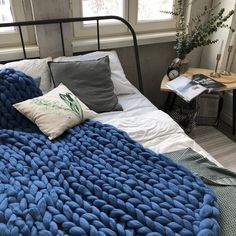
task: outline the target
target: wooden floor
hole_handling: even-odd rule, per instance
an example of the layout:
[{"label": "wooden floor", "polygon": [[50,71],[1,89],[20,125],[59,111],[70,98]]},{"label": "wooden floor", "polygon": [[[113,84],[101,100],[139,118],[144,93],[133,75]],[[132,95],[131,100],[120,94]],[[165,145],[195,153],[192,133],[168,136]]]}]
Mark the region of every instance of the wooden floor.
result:
[{"label": "wooden floor", "polygon": [[227,131],[227,126],[226,128],[221,126],[220,131],[214,127],[210,126],[197,126],[194,130],[191,136],[194,140],[208,152],[219,162],[225,167],[235,172],[236,172],[236,147],[235,136],[230,135],[230,132]]}]

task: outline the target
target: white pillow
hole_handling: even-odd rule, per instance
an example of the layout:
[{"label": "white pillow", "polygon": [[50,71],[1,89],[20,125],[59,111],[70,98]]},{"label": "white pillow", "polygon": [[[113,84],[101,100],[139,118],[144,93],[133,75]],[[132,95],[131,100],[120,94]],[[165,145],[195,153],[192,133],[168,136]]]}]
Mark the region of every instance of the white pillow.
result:
[{"label": "white pillow", "polygon": [[127,79],[125,75],[122,67],[117,54],[116,51],[97,51],[83,55],[74,56],[70,57],[59,57],[54,59],[53,61],[57,62],[64,61],[79,61],[94,60],[107,56],[109,56],[110,62],[111,75],[111,79],[114,85],[114,92],[116,95],[133,94],[135,93],[135,90],[133,86]]},{"label": "white pillow", "polygon": [[46,94],[42,96],[27,100],[13,105],[18,111],[24,115],[38,126],[41,131],[51,140],[61,135],[65,131],[70,128],[84,121],[84,120],[93,118],[98,114],[91,110],[74,95],[67,87],[61,84],[59,86]]},{"label": "white pillow", "polygon": [[41,77],[40,88],[44,94],[51,90],[52,86],[52,82],[49,69],[47,63],[48,61],[52,61],[52,58],[50,57],[47,58],[41,59],[27,59],[13,62],[7,63],[3,65],[0,65],[0,69],[3,68],[13,68],[13,69],[21,71],[30,76],[34,78]]}]

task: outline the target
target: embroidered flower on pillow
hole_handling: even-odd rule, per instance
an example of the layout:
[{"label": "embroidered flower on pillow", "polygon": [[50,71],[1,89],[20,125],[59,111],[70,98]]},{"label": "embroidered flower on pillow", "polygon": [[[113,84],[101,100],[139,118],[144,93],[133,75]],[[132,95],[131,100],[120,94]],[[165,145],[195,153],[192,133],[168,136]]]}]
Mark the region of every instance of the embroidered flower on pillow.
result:
[{"label": "embroidered flower on pillow", "polygon": [[71,93],[68,93],[64,94],[60,93],[59,95],[61,99],[65,102],[72,111],[79,116],[82,121],[83,119],[83,110],[81,106],[78,98]]}]

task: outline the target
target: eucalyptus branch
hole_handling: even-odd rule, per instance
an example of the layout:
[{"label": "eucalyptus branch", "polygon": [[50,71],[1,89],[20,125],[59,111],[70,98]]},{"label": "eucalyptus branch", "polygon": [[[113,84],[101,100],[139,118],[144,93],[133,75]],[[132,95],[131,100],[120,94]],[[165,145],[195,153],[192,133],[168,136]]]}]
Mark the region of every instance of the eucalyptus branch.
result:
[{"label": "eucalyptus branch", "polygon": [[[234,13],[233,9],[227,13],[225,13],[225,9],[221,8],[220,10],[216,11],[220,3],[217,4],[210,8],[205,6],[202,12],[198,16],[191,18],[190,23],[186,25],[186,18],[184,10],[184,6],[185,0],[177,0],[176,5],[173,11],[167,11],[163,13],[171,14],[175,16],[176,22],[176,43],[175,47],[178,58],[182,59],[195,48],[212,44],[218,42],[217,38],[213,40],[211,38],[212,34],[216,32],[220,28],[228,28],[232,31],[234,31],[226,22]],[[193,4],[194,2],[193,0],[186,3],[188,5]],[[208,21],[203,19],[208,15]]]}]

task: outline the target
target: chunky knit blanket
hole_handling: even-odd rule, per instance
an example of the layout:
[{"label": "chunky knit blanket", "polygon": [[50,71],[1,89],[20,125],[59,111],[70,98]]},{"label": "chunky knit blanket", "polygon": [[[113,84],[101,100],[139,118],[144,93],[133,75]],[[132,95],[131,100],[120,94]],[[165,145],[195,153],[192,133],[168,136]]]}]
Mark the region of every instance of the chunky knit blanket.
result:
[{"label": "chunky knit blanket", "polygon": [[37,127],[31,122],[17,111],[12,105],[16,103],[42,95],[41,91],[36,85],[35,81],[29,76],[20,71],[16,71],[11,68],[8,68],[0,70],[0,128],[27,130],[27,129],[32,130],[37,130]]},{"label": "chunky knit blanket", "polygon": [[58,235],[147,235],[151,236],[166,235],[196,235],[201,236],[212,235],[219,235],[219,226],[217,222],[219,214],[214,195],[198,177],[193,176],[189,170],[160,154],[156,154],[144,148],[139,144],[129,138],[127,134],[111,126],[92,121],[88,121],[72,129],[65,135],[57,141],[50,141],[43,135],[37,132],[30,133],[8,130],[0,130],[0,141],[0,229],[2,235]]},{"label": "chunky knit blanket", "polygon": [[217,198],[217,201],[220,207],[220,217],[219,222],[221,230],[220,235],[225,236],[231,236],[236,235],[236,219],[235,215],[236,211],[236,173],[221,167],[217,166],[206,158],[192,150],[191,148],[185,149],[165,154],[172,159],[185,165],[197,174],[206,184],[212,188]]},{"label": "chunky knit blanket", "polygon": [[[123,235],[174,236],[178,235],[189,236],[193,235],[204,236],[219,236],[219,227],[218,223],[219,211],[214,194],[200,179],[192,174],[189,170],[166,157],[151,151],[129,138],[127,134],[109,125],[105,125],[94,121],[88,121],[71,129],[60,138],[51,142],[33,126],[20,116],[15,116],[16,111],[11,109],[11,103],[33,96],[29,88],[34,88],[37,96],[39,93],[31,79],[22,73],[18,74],[14,70],[0,71],[0,102],[5,105],[0,108],[2,118],[0,132],[0,235],[81,235],[104,236]],[[22,81],[29,94],[21,92],[21,95],[9,92],[10,88],[17,92],[14,88],[22,86]],[[22,128],[20,121],[24,120]]]}]

